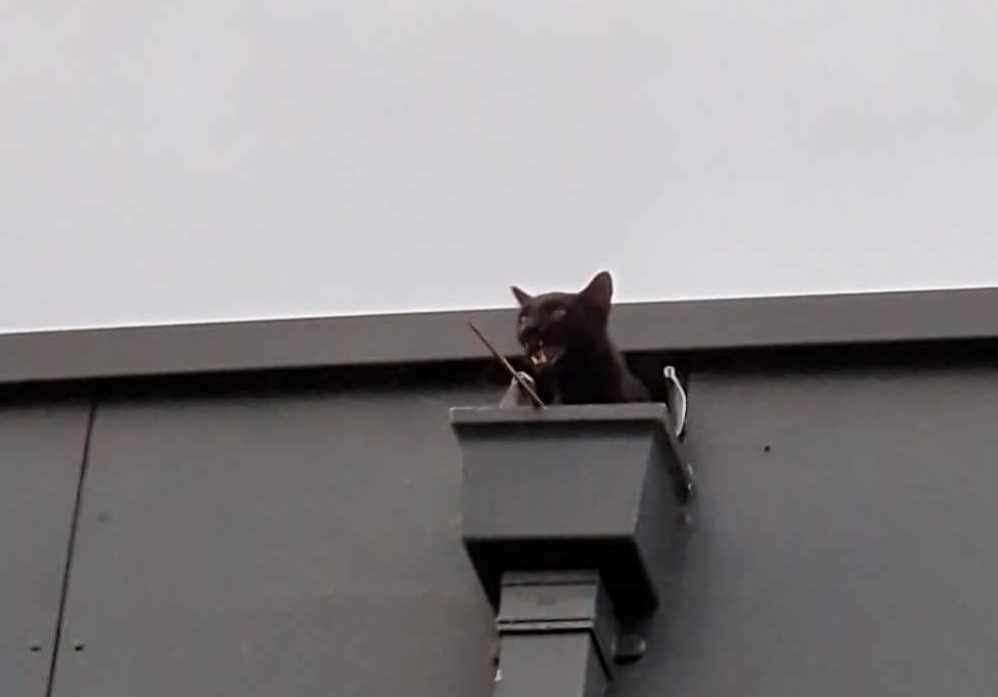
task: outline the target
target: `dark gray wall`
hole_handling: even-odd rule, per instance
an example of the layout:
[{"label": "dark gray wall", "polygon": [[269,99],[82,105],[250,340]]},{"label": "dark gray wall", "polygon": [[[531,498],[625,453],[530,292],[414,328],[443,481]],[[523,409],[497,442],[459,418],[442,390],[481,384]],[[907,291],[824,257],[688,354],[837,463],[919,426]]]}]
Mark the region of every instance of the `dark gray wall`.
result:
[{"label": "dark gray wall", "polygon": [[158,398],[104,402],[96,416],[65,622],[64,640],[85,643],[84,651],[63,650],[56,675],[55,695],[120,697],[192,695],[488,695],[492,666],[487,651],[492,617],[459,541],[459,465],[446,418],[449,405],[475,399],[462,391],[266,394],[206,398]]},{"label": "dark gray wall", "polygon": [[[280,385],[206,395],[201,382],[126,398],[114,387],[100,399],[92,434],[54,687],[55,696],[143,697],[161,695],[490,695],[491,614],[459,542],[459,453],[447,423],[447,407],[492,400],[492,388],[465,387],[427,366],[396,387],[380,386],[377,374],[343,387],[308,389]],[[991,456],[998,444],[998,369],[978,362],[948,367],[928,364],[798,370],[787,366],[764,370],[707,368],[692,375],[688,445],[701,487],[688,532],[653,559],[663,606],[646,624],[650,648],[645,659],[620,671],[613,696],[977,695],[998,693],[998,548],[991,544],[998,475]],[[21,562],[6,565],[1,596],[12,609],[27,604],[35,592],[36,558],[58,580],[87,410],[38,408],[2,413],[0,439],[17,433],[38,480],[0,490],[0,510],[15,511],[12,527],[36,515],[57,539],[50,545],[0,537]],[[22,668],[2,672],[4,694],[38,694],[46,672]],[[36,626],[53,628],[58,583],[39,606]],[[3,623],[4,660],[20,651],[25,638]],[[46,493],[56,469],[55,496]]]},{"label": "dark gray wall", "polygon": [[0,399],[0,694],[30,697],[42,697],[46,692],[56,636],[69,538],[81,468],[90,406],[87,401],[59,399],[38,400]]},{"label": "dark gray wall", "polygon": [[921,367],[796,373],[706,373],[693,376],[690,435],[691,456],[699,470],[702,496],[687,545],[659,567],[667,604],[652,624],[648,657],[622,675],[617,695],[710,695],[981,695],[998,693],[998,593],[998,550],[992,542],[998,477],[994,454],[998,445],[998,369],[987,367]]}]

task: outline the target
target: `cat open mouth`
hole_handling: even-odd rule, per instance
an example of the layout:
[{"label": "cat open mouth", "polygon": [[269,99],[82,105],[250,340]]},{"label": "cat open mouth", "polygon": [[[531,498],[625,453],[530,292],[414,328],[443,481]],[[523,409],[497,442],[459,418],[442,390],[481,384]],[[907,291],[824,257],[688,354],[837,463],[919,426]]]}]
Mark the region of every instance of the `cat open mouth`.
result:
[{"label": "cat open mouth", "polygon": [[555,364],[564,354],[564,347],[547,345],[540,343],[538,345],[528,348],[527,354],[530,361],[534,368],[540,370],[549,368]]}]

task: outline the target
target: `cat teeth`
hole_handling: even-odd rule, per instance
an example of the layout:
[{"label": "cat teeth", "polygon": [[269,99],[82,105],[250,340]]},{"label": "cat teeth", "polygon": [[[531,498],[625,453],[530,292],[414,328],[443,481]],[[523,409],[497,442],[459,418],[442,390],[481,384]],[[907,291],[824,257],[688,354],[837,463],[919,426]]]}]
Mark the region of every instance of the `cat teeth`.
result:
[{"label": "cat teeth", "polygon": [[539,366],[543,365],[547,363],[547,357],[543,349],[539,349],[536,353],[530,355],[530,360],[535,366]]}]

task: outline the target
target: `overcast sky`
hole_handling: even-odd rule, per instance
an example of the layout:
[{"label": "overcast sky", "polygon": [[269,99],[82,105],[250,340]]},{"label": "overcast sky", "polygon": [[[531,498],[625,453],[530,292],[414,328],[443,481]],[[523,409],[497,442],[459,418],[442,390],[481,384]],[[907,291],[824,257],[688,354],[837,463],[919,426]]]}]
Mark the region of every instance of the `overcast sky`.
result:
[{"label": "overcast sky", "polygon": [[998,285],[998,194],[998,13],[991,2],[807,1],[574,2],[430,0],[408,3],[212,0],[12,0],[0,15],[0,331],[511,305],[510,282],[532,290],[579,287],[601,267],[615,271],[619,301]]}]

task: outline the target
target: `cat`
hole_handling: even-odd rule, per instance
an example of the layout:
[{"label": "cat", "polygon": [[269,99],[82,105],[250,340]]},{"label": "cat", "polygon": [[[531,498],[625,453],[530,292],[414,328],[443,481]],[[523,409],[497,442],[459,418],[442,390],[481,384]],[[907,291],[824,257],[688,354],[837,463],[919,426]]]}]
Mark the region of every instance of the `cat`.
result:
[{"label": "cat", "polygon": [[584,289],[577,293],[550,292],[532,296],[515,285],[510,288],[520,307],[517,322],[517,338],[529,361],[532,380],[541,399],[547,404],[581,404],[633,402],[646,402],[652,400],[648,389],[629,369],[622,355],[608,336],[607,327],[614,284],[608,271],[602,271],[596,275]]},{"label": "cat", "polygon": [[[520,307],[517,320],[517,338],[530,364],[532,373],[520,372],[545,404],[582,404],[648,402],[653,398],[646,385],[632,373],[623,356],[610,339],[607,326],[614,284],[608,271],[602,271],[596,275],[584,289],[577,293],[551,292],[533,296],[516,286],[510,288]],[[686,395],[673,366],[666,366],[664,373],[665,400],[673,417],[676,439],[683,440],[686,415]],[[696,488],[692,465],[677,458],[673,470],[677,498],[684,503],[691,501]],[[531,403],[514,379],[500,403],[500,409],[526,405]]]}]

